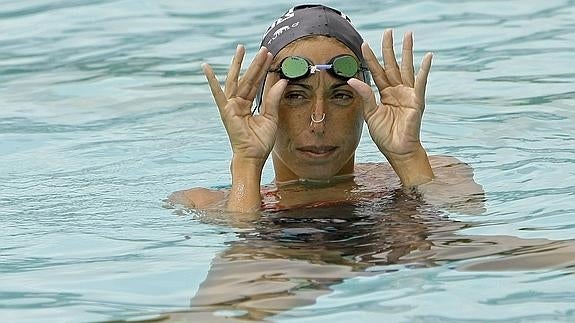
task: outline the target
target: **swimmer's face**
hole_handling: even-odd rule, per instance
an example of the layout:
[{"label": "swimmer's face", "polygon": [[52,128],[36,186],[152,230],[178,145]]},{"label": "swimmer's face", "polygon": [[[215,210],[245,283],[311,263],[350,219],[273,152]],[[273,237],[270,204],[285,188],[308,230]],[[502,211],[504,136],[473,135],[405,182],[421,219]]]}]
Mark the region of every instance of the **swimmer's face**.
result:
[{"label": "swimmer's face", "polygon": [[[284,92],[279,107],[279,117],[277,137],[272,154],[277,182],[301,179],[326,180],[334,176],[354,173],[354,154],[360,139],[363,123],[361,97],[342,79],[336,78],[326,71],[320,71],[306,78],[290,82]],[[355,56],[351,50],[335,39],[321,36],[299,39],[282,50],[275,56],[272,68],[277,67],[286,56],[303,56],[314,64],[326,64],[334,57],[344,54]],[[268,73],[264,98],[271,86],[279,80],[279,73]],[[316,121],[321,119],[325,112],[324,122],[311,122],[312,113]]]}]

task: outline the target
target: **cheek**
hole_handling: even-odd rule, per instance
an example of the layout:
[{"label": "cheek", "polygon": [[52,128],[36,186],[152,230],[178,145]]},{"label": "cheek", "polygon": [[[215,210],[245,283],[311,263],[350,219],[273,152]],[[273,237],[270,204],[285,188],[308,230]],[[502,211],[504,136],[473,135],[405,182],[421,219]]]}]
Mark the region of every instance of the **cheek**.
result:
[{"label": "cheek", "polygon": [[362,102],[358,102],[360,98],[356,98],[356,102],[354,102],[354,107],[352,111],[352,116],[349,116],[355,121],[353,124],[354,126],[360,134],[362,130],[363,126],[364,119],[363,118],[363,107],[361,106]]},{"label": "cheek", "polygon": [[359,143],[362,134],[363,126],[363,117],[362,112],[355,110],[350,113],[345,114],[345,120],[339,120],[335,122],[341,122],[340,125],[346,125],[344,126],[340,126],[338,133],[342,136],[345,136],[350,148],[352,147],[356,148]]},{"label": "cheek", "polygon": [[[333,121],[338,124],[338,127],[342,127],[346,129],[346,131],[361,131],[363,124],[363,117],[361,109],[357,107],[349,107],[337,114],[337,118]],[[334,116],[335,118],[335,113],[332,113]]]},{"label": "cheek", "polygon": [[278,136],[284,136],[294,138],[300,133],[305,130],[306,124],[306,120],[310,118],[304,111],[306,109],[296,109],[283,106],[280,106],[278,117]]}]

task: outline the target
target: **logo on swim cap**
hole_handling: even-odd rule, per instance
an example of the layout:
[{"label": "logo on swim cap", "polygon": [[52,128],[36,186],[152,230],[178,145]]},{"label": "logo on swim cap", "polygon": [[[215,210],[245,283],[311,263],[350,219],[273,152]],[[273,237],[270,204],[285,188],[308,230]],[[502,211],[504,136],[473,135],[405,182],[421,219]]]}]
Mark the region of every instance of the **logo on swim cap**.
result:
[{"label": "logo on swim cap", "polygon": [[271,38],[267,43],[266,45],[268,46],[275,40],[280,36],[281,36],[283,32],[290,30],[292,28],[296,28],[299,24],[299,22],[297,22],[291,25],[285,26],[284,26],[276,30]]},{"label": "logo on swim cap", "polygon": [[263,37],[265,38],[268,33],[276,26],[281,23],[293,17],[294,15],[293,10],[294,12],[294,8],[289,9],[284,15],[275,21],[265,32]]}]

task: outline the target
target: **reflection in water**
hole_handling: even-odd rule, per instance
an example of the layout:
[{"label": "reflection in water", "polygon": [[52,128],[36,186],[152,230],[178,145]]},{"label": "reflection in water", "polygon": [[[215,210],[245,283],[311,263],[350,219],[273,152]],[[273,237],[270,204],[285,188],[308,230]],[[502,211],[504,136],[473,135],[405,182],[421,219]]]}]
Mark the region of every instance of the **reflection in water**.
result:
[{"label": "reflection in water", "polygon": [[[541,239],[528,240],[504,236],[462,236],[454,233],[471,225],[450,220],[440,211],[422,201],[419,197],[397,190],[375,201],[343,202],[329,207],[315,208],[303,208],[274,212],[266,212],[251,228],[240,231],[238,240],[230,243],[228,248],[214,259],[208,276],[192,300],[190,311],[170,314],[170,319],[197,321],[238,320],[260,320],[292,308],[313,304],[318,297],[330,292],[330,287],[348,278],[361,275],[375,275],[398,270],[405,266],[412,268],[435,266],[458,260],[467,260],[453,265],[462,270],[508,270],[557,266],[565,268],[575,265],[575,249],[570,242],[553,242]],[[474,261],[470,259],[486,256],[497,256]]]}]

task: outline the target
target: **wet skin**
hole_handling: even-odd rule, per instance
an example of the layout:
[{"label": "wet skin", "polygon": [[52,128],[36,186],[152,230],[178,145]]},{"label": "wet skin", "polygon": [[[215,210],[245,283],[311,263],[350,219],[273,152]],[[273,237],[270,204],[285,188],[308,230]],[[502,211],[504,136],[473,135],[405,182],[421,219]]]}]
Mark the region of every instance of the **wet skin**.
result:
[{"label": "wet skin", "polygon": [[[405,35],[400,69],[394,54],[392,33],[389,29],[384,34],[382,45],[384,62],[382,66],[369,46],[364,43],[361,49],[381,99],[377,101],[370,86],[357,78],[352,78],[346,81],[338,79],[327,73],[316,73],[303,80],[290,82],[269,71],[273,64],[277,65],[287,55],[303,56],[315,63],[326,63],[335,56],[353,53],[337,40],[323,36],[306,37],[295,41],[280,51],[275,58],[264,48],[259,51],[245,73],[240,78],[240,70],[245,52],[242,46],[238,47],[231,64],[223,90],[209,65],[204,64],[203,68],[229,138],[233,153],[231,165],[232,185],[226,200],[225,208],[230,212],[248,213],[260,209],[260,183],[262,168],[272,150],[277,183],[294,180],[314,180],[329,181],[338,176],[354,174],[354,153],[361,135],[362,117],[367,124],[371,138],[390,164],[406,188],[430,182],[434,176],[427,154],[420,142],[419,134],[425,102],[425,90],[431,62],[431,54],[425,55],[416,78],[414,72],[412,48],[413,42],[411,32]],[[251,108],[260,84],[267,78],[262,107],[258,115],[252,115]],[[202,208],[207,192],[200,190],[186,195],[196,208]]]},{"label": "wet skin", "polygon": [[[338,175],[353,174],[354,154],[361,136],[363,124],[362,100],[356,92],[345,80],[335,77],[326,71],[319,71],[306,78],[289,82],[283,93],[278,110],[279,120],[276,141],[272,152],[276,181],[283,182],[304,178],[314,180],[326,180]],[[305,57],[314,64],[327,64],[333,57],[345,54],[354,56],[352,51],[334,39],[323,37],[316,37],[300,42],[294,42],[277,55],[272,66],[278,64],[286,57],[294,55]],[[266,80],[268,93],[271,84],[275,84],[280,78],[278,73],[269,73]],[[315,120],[324,120],[321,122],[311,122],[312,114]]]}]

